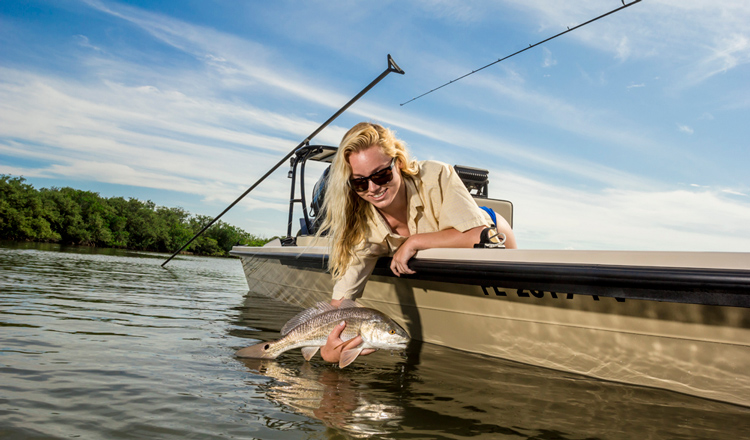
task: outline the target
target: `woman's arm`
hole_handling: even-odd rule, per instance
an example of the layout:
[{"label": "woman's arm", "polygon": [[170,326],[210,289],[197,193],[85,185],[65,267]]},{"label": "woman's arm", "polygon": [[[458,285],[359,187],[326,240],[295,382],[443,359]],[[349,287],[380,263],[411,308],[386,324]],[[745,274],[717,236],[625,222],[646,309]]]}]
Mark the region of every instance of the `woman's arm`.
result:
[{"label": "woman's arm", "polygon": [[[408,261],[415,255],[417,251],[434,248],[471,248],[474,244],[479,243],[481,232],[486,228],[483,226],[479,226],[464,232],[460,232],[454,228],[449,228],[442,231],[429,233],[417,234],[411,236],[401,245],[393,256],[390,268],[397,277],[403,274],[414,274],[415,272],[408,267]],[[502,216],[497,216],[497,231],[506,235],[505,248],[514,250],[517,246],[514,234],[510,226]]]},{"label": "woman's arm", "polygon": [[464,232],[460,232],[454,228],[450,228],[436,232],[417,234],[411,236],[401,245],[393,256],[390,268],[397,277],[403,274],[414,274],[415,272],[408,267],[408,261],[415,255],[417,251],[433,248],[470,248],[480,241],[480,235],[485,226],[479,226]]},{"label": "woman's arm", "polygon": [[513,231],[511,227],[504,217],[498,214],[496,219],[497,225],[497,231],[504,234],[506,238],[505,245],[505,249],[517,249],[517,244],[515,236]]}]

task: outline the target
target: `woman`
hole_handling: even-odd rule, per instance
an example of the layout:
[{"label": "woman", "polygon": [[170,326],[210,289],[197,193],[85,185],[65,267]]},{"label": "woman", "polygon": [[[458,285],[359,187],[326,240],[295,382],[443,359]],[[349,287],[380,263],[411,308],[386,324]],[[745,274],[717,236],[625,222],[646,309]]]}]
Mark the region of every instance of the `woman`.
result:
[{"label": "woman", "polygon": [[[392,255],[391,269],[396,276],[415,273],[408,266],[408,261],[420,250],[432,248],[469,248],[480,241],[480,233],[492,223],[488,214],[479,208],[451,166],[439,162],[411,160],[403,142],[397,139],[391,130],[376,124],[363,122],[356,125],[345,134],[331,167],[324,204],[325,218],[320,231],[327,232],[332,242],[329,257],[329,269],[335,282],[332,304],[338,306],[343,299],[360,296],[379,256]],[[338,338],[346,324],[342,323],[329,337],[327,345],[320,351],[323,358],[330,362],[337,362],[341,351],[361,343],[359,336],[345,344]],[[497,230],[506,235],[505,248],[516,248],[516,241],[512,230],[502,216],[497,216]]]}]

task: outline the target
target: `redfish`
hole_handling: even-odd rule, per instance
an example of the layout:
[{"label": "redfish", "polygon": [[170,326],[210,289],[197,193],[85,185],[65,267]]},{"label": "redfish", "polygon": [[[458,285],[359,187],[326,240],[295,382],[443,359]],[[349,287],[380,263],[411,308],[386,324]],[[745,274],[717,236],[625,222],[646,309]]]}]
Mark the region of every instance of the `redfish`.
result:
[{"label": "redfish", "polygon": [[342,352],[339,366],[343,368],[352,363],[364,349],[404,350],[410,339],[408,333],[392,319],[377,310],[358,306],[354,301],[344,300],[338,308],[324,302],[319,303],[315,306],[300,313],[287,322],[281,330],[282,338],[275,341],[261,343],[238,350],[235,355],[244,358],[274,359],[284,352],[296,348],[302,348],[303,357],[309,361],[326,342],[329,335],[334,328],[343,321],[347,324],[340,337],[345,342],[359,335],[363,341],[359,346]]}]

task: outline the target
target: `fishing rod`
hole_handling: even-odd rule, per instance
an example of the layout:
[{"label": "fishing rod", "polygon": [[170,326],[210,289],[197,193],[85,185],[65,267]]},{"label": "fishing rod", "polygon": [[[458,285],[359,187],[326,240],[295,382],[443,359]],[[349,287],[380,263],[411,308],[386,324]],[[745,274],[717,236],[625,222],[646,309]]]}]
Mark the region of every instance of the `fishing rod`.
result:
[{"label": "fishing rod", "polygon": [[195,235],[186,243],[169,257],[161,266],[163,267],[211,226],[270,175],[283,164],[299,149],[306,145],[319,133],[360,98],[390,73],[404,74],[405,72],[395,63],[390,54],[387,56],[388,66],[378,77],[369,84],[321,125],[317,128],[299,144],[275,165],[269,170],[257,181],[209,223],[203,227],[203,229]]},{"label": "fishing rod", "polygon": [[439,86],[407,101],[399,105],[402,106],[453,83],[491,66],[544,43],[579,28],[589,24],[614,13],[638,3],[643,0],[635,0],[630,3],[625,4],[625,0],[621,0],[623,6],[619,7],[604,14],[587,21],[572,28],[568,26],[566,30],[544,40],[530,45],[527,47],[505,57],[499,59],[478,69],[472,71],[464,75]]}]

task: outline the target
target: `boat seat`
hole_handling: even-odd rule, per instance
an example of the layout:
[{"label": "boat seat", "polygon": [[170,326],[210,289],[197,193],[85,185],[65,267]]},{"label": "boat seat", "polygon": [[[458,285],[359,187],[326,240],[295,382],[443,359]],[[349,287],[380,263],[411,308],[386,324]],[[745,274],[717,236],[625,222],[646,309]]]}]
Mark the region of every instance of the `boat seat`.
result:
[{"label": "boat seat", "polygon": [[501,215],[509,224],[513,228],[513,205],[511,201],[474,196],[475,201],[480,207],[486,207],[492,209],[497,215]]}]

